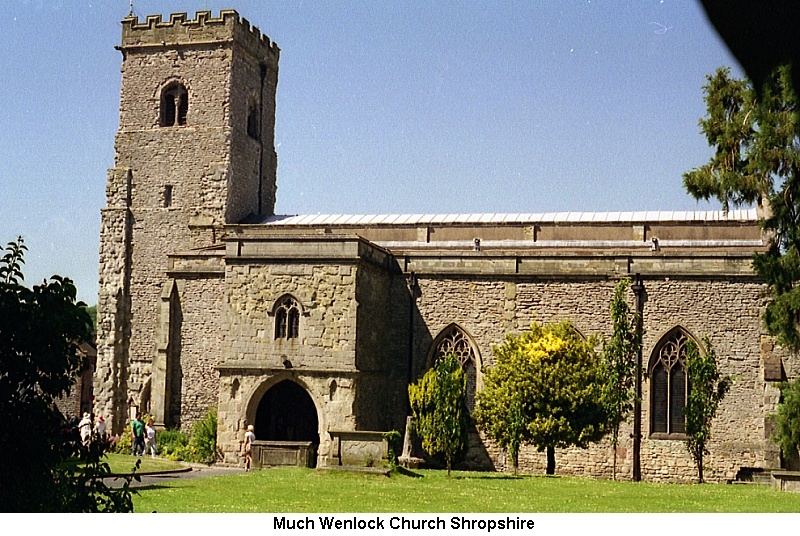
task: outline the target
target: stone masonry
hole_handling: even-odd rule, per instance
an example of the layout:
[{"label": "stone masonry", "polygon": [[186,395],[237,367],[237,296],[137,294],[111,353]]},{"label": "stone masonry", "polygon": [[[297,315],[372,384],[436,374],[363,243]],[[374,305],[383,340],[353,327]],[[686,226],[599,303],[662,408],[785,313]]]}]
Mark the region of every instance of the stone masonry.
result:
[{"label": "stone masonry", "polygon": [[[237,13],[224,10],[217,19],[208,14],[123,19],[121,112],[114,167],[108,172],[107,205],[102,212],[97,371],[95,375],[95,411],[107,415],[115,432],[125,426],[132,408],[152,413],[161,426],[187,428],[213,407],[218,411],[218,445],[222,461],[237,464],[244,430],[253,423],[259,440],[315,443],[317,465],[337,462],[339,439],[349,432],[404,430],[408,410],[407,385],[426,372],[444,334],[456,332],[468,342],[475,369],[474,389],[481,390],[481,372],[493,364],[492,349],[510,332],[524,331],[532,321],[549,322],[569,317],[582,335],[610,335],[609,302],[617,280],[640,274],[646,288],[644,358],[646,371],[666,339],[678,331],[695,340],[708,336],[734,383],[715,420],[706,470],[708,480],[731,480],[743,469],[781,467],[779,454],[768,438],[778,397],[777,382],[800,374],[800,361],[773,344],[761,323],[764,285],[753,274],[750,258],[767,246],[754,211],[478,215],[274,216],[277,164],[273,141],[279,49]],[[689,482],[696,474],[680,434],[653,433],[650,380],[644,382],[641,465],[644,480]],[[613,459],[608,443],[556,451],[558,473],[610,477]],[[465,467],[507,471],[505,455],[473,429]],[[630,479],[633,453],[629,421],[617,450],[619,476]],[[543,472],[545,455],[524,447],[520,461],[523,471]]]}]

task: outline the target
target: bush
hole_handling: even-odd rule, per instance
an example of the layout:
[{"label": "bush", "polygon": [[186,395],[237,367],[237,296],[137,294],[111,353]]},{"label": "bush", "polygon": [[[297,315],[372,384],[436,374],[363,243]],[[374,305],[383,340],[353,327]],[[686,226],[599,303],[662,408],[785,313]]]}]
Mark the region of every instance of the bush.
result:
[{"label": "bush", "polygon": [[189,436],[180,430],[163,430],[157,433],[156,441],[157,443],[157,452],[161,455],[173,460],[179,461],[184,459],[184,455],[188,449],[189,441]]},{"label": "bush", "polygon": [[776,425],[776,431],[770,439],[780,446],[784,459],[791,460],[797,456],[797,452],[800,447],[800,377],[793,381],[780,384],[781,392],[781,401],[777,408],[777,413],[773,415]]},{"label": "bush", "polygon": [[387,454],[387,459],[388,463],[391,468],[396,468],[398,464],[398,458],[403,446],[402,439],[400,432],[396,430],[391,430],[391,431],[383,433],[383,437],[387,442],[388,449]]},{"label": "bush", "polygon": [[213,463],[217,459],[216,452],[217,416],[216,409],[210,408],[203,420],[198,421],[193,425],[190,443],[190,447],[192,447],[192,455],[195,457],[194,461],[205,463]]},{"label": "bush", "polygon": [[179,430],[163,430],[157,434],[157,453],[171,460],[192,462],[209,463],[216,461],[216,442],[217,420],[216,410],[211,408],[204,418],[193,425],[190,436]]},{"label": "bush", "polygon": [[131,454],[132,444],[132,432],[130,426],[127,426],[122,433],[116,436],[111,448],[112,452],[119,454]]}]

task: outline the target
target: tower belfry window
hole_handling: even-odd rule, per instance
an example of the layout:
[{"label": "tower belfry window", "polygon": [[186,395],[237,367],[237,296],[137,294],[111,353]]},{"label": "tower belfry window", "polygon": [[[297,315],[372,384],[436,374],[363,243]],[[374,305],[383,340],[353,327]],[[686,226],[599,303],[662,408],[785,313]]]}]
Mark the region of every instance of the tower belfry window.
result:
[{"label": "tower belfry window", "polygon": [[186,89],[182,84],[175,82],[167,86],[162,92],[160,106],[160,125],[163,127],[179,125],[185,125],[188,111],[188,93]]}]

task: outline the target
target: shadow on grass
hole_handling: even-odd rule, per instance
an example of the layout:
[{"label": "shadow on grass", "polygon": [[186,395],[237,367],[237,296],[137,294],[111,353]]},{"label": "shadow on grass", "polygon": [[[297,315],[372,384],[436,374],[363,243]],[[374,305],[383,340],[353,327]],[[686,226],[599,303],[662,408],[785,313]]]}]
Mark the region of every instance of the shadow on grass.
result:
[{"label": "shadow on grass", "polygon": [[539,478],[558,479],[562,477],[558,475],[528,474],[520,474],[516,475],[510,474],[485,473],[481,474],[455,475],[452,478],[456,480],[522,480],[534,478]]},{"label": "shadow on grass", "polygon": [[170,486],[157,484],[151,484],[143,486],[138,486],[132,489],[138,492],[141,491],[150,491],[168,489],[174,489]]},{"label": "shadow on grass", "polygon": [[398,474],[409,477],[414,478],[423,478],[424,475],[414,472],[406,468],[401,466],[397,466],[394,471]]}]

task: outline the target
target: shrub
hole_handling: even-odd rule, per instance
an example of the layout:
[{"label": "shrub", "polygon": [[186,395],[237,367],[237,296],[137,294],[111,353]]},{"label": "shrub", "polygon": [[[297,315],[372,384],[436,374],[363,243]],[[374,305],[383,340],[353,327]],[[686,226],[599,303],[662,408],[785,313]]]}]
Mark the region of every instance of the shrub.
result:
[{"label": "shrub", "polygon": [[388,447],[387,456],[387,460],[390,467],[393,468],[397,467],[398,463],[398,456],[402,449],[402,440],[400,432],[396,430],[394,430],[383,433],[383,437],[387,442]]},{"label": "shrub", "polygon": [[190,446],[193,450],[192,454],[195,459],[190,460],[205,463],[213,463],[216,459],[217,414],[216,409],[211,408],[203,419],[196,422],[193,426],[190,442]]},{"label": "shrub", "polygon": [[188,450],[189,438],[187,434],[179,430],[167,430],[159,431],[156,438],[157,446],[157,452],[161,455],[173,460],[183,460],[185,452]]},{"label": "shrub", "polygon": [[112,452],[120,454],[130,454],[132,447],[132,432],[130,426],[127,426],[122,433],[117,436],[112,445]]}]

